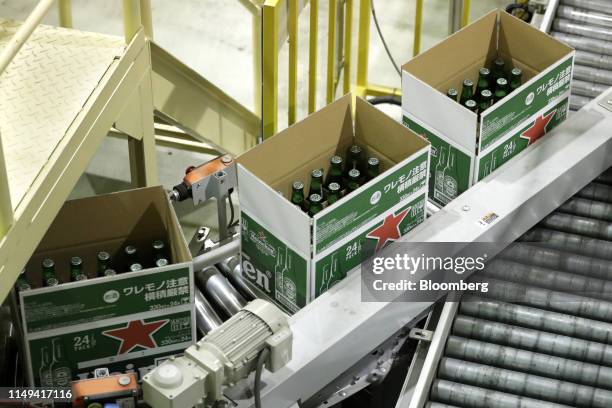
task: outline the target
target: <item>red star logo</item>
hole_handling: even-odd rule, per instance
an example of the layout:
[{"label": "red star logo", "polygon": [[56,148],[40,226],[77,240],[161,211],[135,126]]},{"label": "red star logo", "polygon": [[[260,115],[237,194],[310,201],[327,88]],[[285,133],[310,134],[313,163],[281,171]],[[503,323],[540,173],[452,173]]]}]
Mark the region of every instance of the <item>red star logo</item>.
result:
[{"label": "red star logo", "polygon": [[126,327],[104,331],[103,334],[121,341],[118,354],[121,354],[129,352],[136,347],[149,348],[153,348],[157,346],[152,336],[157,331],[167,323],[168,319],[146,323],[141,320],[137,320],[129,322]]},{"label": "red star logo", "polygon": [[394,241],[400,238],[401,234],[399,229],[399,225],[407,215],[410,209],[410,206],[396,216],[392,213],[387,216],[383,222],[383,224],[373,230],[366,235],[367,238],[376,239],[377,241],[376,251],[383,247],[389,241]]},{"label": "red star logo", "polygon": [[520,137],[528,140],[528,145],[530,145],[536,141],[546,133],[546,128],[548,124],[556,113],[556,109],[551,112],[545,116],[538,116],[535,121],[533,125],[522,133]]}]

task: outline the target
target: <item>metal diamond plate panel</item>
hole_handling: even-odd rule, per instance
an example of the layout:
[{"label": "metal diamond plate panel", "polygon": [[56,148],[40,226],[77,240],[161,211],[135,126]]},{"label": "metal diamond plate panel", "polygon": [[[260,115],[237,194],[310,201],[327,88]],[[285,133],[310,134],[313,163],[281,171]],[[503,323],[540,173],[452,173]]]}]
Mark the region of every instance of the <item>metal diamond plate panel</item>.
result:
[{"label": "metal diamond plate panel", "polygon": [[[66,133],[68,129],[115,58],[122,54],[124,46],[121,38],[92,33],[41,25],[35,31],[0,78],[0,129],[6,162],[12,205],[16,208]],[[0,48],[6,44],[22,23],[0,19]]]}]

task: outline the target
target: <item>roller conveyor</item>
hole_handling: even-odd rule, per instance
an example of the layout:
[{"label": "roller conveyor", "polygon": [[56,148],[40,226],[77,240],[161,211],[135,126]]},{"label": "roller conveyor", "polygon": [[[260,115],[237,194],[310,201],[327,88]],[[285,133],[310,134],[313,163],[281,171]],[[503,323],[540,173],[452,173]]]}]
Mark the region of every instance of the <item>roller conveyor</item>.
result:
[{"label": "roller conveyor", "polygon": [[464,295],[458,306],[431,384],[428,406],[485,407],[489,408],[512,407],[612,407],[612,171],[608,170],[580,191],[497,256],[475,279],[489,283],[489,292]]}]

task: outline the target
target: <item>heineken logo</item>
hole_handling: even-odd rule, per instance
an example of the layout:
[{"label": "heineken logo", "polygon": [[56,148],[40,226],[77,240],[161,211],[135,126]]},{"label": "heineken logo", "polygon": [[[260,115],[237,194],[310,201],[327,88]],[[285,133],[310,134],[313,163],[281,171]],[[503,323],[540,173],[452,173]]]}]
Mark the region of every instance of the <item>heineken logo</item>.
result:
[{"label": "heineken logo", "polygon": [[388,241],[395,241],[401,237],[401,233],[399,226],[407,215],[411,208],[410,207],[397,214],[399,215],[390,214],[384,219],[383,224],[371,231],[365,236],[368,238],[377,240],[376,251],[385,246]]},{"label": "heineken logo", "polygon": [[104,331],[102,332],[105,336],[113,338],[120,341],[119,350],[117,354],[122,354],[127,353],[138,347],[151,349],[157,347],[157,345],[152,335],[168,323],[169,319],[165,319],[157,321],[145,323],[143,320],[137,320],[128,322],[125,327]]},{"label": "heineken logo", "polygon": [[273,257],[276,257],[276,252],[274,247],[267,242],[267,238],[266,234],[262,231],[254,232],[255,231],[250,231],[249,237],[252,242],[254,242],[259,251],[266,255]]},{"label": "heineken logo", "polygon": [[528,140],[528,145],[530,145],[536,141],[546,133],[546,128],[556,113],[557,109],[555,109],[546,115],[541,115],[537,117],[532,126],[523,132],[520,137]]}]

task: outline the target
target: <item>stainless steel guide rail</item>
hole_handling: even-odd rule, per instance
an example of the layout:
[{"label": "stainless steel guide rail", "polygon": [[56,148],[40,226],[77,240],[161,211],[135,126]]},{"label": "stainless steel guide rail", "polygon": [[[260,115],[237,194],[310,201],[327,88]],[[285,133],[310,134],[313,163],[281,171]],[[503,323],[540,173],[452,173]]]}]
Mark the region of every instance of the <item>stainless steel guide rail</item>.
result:
[{"label": "stainless steel guide rail", "polygon": [[[513,242],[528,230],[612,165],[612,111],[605,109],[596,102],[611,99],[605,95],[592,102],[536,144],[525,151],[503,167],[503,171],[492,174],[435,214],[405,238],[413,242]],[[425,315],[432,306],[431,302],[399,302],[361,303],[361,276],[357,271],[290,318],[290,322],[294,335],[293,359],[286,367],[272,375],[264,375],[263,380],[266,385],[262,392],[262,405],[281,408],[293,406],[297,400],[305,401],[348,369],[363,356],[370,352],[402,328]],[[480,219],[494,212],[499,217],[492,223],[483,227]],[[238,407],[253,407],[253,400],[238,400]]]}]

